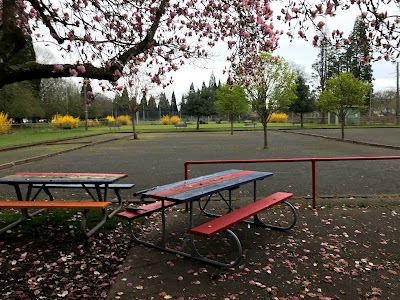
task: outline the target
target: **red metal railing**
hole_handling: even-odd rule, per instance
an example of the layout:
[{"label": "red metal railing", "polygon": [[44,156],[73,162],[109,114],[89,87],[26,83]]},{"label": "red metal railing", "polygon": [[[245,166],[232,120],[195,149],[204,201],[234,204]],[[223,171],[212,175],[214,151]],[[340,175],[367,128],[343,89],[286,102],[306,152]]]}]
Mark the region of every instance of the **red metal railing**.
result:
[{"label": "red metal railing", "polygon": [[188,172],[188,165],[198,165],[213,164],[211,165],[220,164],[243,164],[266,163],[281,163],[304,162],[311,162],[312,182],[312,207],[315,208],[316,206],[316,162],[333,161],[345,161],[368,160],[395,160],[400,159],[400,156],[378,156],[374,157],[344,157],[322,158],[299,158],[277,159],[263,159],[241,160],[215,160],[193,161],[187,161],[184,163],[185,173],[185,180],[189,179]]}]

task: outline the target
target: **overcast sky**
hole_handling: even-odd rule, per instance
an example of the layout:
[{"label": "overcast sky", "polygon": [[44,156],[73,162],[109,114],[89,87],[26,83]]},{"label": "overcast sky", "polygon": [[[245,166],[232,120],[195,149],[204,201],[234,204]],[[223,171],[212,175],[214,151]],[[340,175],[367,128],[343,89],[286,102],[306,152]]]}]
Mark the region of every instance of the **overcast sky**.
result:
[{"label": "overcast sky", "polygon": [[[174,81],[173,85],[166,89],[167,98],[170,99],[173,90],[176,96],[177,102],[181,101],[182,94],[187,93],[192,82],[194,83],[195,88],[201,88],[203,81],[208,85],[211,74],[214,73],[216,80],[225,83],[227,76],[222,72],[227,65],[226,60],[227,54],[222,46],[212,51],[220,55],[207,62],[206,68],[201,68],[190,65],[185,66],[177,72],[173,74]],[[311,43],[298,39],[291,42],[284,35],[280,37],[279,49],[272,54],[282,56],[290,63],[292,62],[303,68],[306,73],[311,77],[312,65],[315,61],[318,53],[318,49],[313,47]],[[396,65],[390,62],[380,61],[381,62],[372,63],[374,80],[374,90],[396,89]],[[359,13],[358,9],[353,9],[348,11],[338,13],[336,17],[326,19],[329,30],[338,29],[344,32],[347,37],[353,28],[356,17]],[[309,35],[311,41],[314,34]]]}]

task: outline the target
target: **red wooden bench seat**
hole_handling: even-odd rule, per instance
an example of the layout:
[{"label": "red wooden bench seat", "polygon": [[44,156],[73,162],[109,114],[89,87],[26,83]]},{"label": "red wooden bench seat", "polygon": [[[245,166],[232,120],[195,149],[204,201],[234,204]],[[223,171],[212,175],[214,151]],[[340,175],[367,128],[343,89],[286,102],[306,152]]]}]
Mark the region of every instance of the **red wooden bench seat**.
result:
[{"label": "red wooden bench seat", "polygon": [[278,192],[259,200],[251,203],[245,206],[205,223],[191,229],[190,232],[192,234],[198,235],[206,237],[210,237],[227,229],[228,229],[236,224],[253,216],[292,197],[294,195],[291,193],[282,192]]},{"label": "red wooden bench seat", "polygon": [[[157,201],[152,203],[140,206],[133,208],[137,211],[125,211],[121,212],[116,215],[118,217],[129,221],[142,216],[146,216],[152,214],[153,212],[160,211],[162,208],[162,201]],[[164,201],[164,208],[167,208],[175,205],[178,203],[171,201]]]}]

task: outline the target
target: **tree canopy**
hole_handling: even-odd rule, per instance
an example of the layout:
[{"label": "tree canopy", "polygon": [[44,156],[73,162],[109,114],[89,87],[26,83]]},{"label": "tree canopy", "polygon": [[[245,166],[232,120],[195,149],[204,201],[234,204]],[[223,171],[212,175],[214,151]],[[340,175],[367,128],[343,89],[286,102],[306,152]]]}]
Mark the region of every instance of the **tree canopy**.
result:
[{"label": "tree canopy", "polygon": [[[324,17],[334,16],[337,10],[346,10],[356,5],[360,11],[361,19],[367,31],[367,41],[373,51],[381,51],[375,58],[389,60],[398,57],[400,49],[400,40],[399,17],[391,7],[398,4],[397,0],[387,0],[384,5],[377,5],[376,1],[328,1],[320,0],[311,2],[307,0],[290,1],[273,15],[272,0],[235,1],[231,0],[185,0],[181,1],[159,0],[148,0],[134,1],[118,0],[105,2],[97,0],[65,0],[56,2],[48,0],[0,0],[0,87],[10,83],[42,78],[78,76],[87,78],[108,80],[114,82],[122,75],[123,67],[129,67],[134,75],[140,65],[145,65],[148,77],[155,83],[166,86],[172,79],[166,76],[170,71],[177,70],[189,59],[210,57],[209,49],[221,42],[226,44],[231,52],[227,58],[237,74],[255,74],[253,66],[257,64],[260,52],[270,52],[277,48],[280,35],[285,33],[291,37],[309,39],[316,45],[323,36],[307,37],[309,27],[314,26],[321,31],[324,27]],[[56,45],[58,51],[62,56],[58,63],[52,64],[39,63],[31,60],[15,63],[14,58],[29,45],[30,36],[35,44]],[[329,33],[335,46],[339,47],[349,43],[349,38],[344,36],[343,32],[337,29]],[[286,22],[287,31],[275,29],[275,22]],[[369,55],[361,59],[368,61],[375,59]]]},{"label": "tree canopy", "polygon": [[306,83],[304,76],[298,73],[296,80],[296,86],[295,93],[297,97],[289,106],[289,111],[299,115],[300,117],[300,124],[303,129],[304,118],[304,114],[314,111],[314,100],[311,95],[309,87]]},{"label": "tree canopy", "polygon": [[212,115],[215,111],[214,100],[214,92],[209,88],[203,85],[202,89],[198,91],[194,91],[192,88],[192,83],[190,90],[181,106],[181,112],[186,115],[191,116],[197,116],[197,128],[199,130],[200,118],[204,116],[208,116]]},{"label": "tree canopy", "polygon": [[233,135],[233,124],[235,117],[236,117],[247,112],[249,108],[249,104],[244,91],[242,87],[236,86],[223,85],[218,89],[216,91],[216,99],[215,106],[218,113],[228,116],[229,120],[231,124],[231,135]]},{"label": "tree canopy", "polygon": [[371,87],[371,86],[368,82],[357,79],[350,73],[341,73],[340,75],[327,81],[327,89],[321,93],[320,97],[315,104],[323,111],[333,113],[338,116],[342,129],[342,138],[344,138],[344,128],[347,116],[350,110],[356,109],[360,111],[366,108],[364,104],[364,99]]},{"label": "tree canopy", "polygon": [[295,81],[296,77],[296,73],[290,70],[288,63],[282,58],[278,56],[274,56],[268,53],[261,53],[259,62],[257,66],[252,68],[257,71],[257,75],[255,79],[253,77],[241,79],[249,82],[246,92],[248,98],[253,108],[257,113],[259,115],[264,128],[264,148],[267,148],[267,123],[272,113],[282,110],[287,110],[289,106],[296,98],[295,90],[296,86]]}]

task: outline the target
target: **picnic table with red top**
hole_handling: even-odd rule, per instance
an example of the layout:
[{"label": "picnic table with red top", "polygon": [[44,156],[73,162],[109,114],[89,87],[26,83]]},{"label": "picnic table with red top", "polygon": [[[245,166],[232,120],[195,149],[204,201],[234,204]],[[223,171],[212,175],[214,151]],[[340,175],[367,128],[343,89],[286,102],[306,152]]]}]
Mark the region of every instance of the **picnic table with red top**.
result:
[{"label": "picnic table with red top", "polygon": [[[107,207],[111,204],[108,200],[108,191],[111,184],[123,178],[127,177],[127,174],[77,173],[34,172],[20,172],[0,178],[0,184],[5,184],[13,186],[15,190],[17,201],[9,200],[4,200],[0,201],[0,208],[13,208],[21,210],[21,216],[19,220],[0,229],[0,234],[14,227],[42,211],[42,209],[84,209],[81,224],[81,230],[86,236],[90,236],[98,230],[107,220],[111,216],[116,213],[119,208],[109,214]],[[71,186],[82,188],[89,193],[91,199],[79,199],[79,201],[57,201],[51,196],[49,201],[41,201],[35,200],[41,190],[47,190],[49,185],[68,188]],[[93,209],[102,209],[102,218],[100,222],[88,231],[86,224],[88,212]],[[29,214],[28,209],[41,209]],[[96,191],[95,195],[90,193],[89,189],[93,189]],[[33,188],[40,189],[33,195]]]},{"label": "picnic table with red top", "polygon": [[[177,182],[153,188],[146,190],[141,193],[141,198],[151,198],[157,200],[155,203],[141,206],[122,212],[117,215],[129,222],[129,230],[134,241],[169,252],[196,259],[219,266],[230,267],[235,265],[239,262],[242,252],[241,244],[238,238],[229,228],[242,221],[254,216],[265,209],[269,202],[279,203],[284,201],[292,196],[292,194],[286,193],[281,193],[279,197],[275,195],[273,201],[272,198],[257,200],[257,182],[273,175],[269,172],[231,169],[224,171]],[[233,238],[238,254],[234,261],[222,262],[205,257],[196,250],[194,239],[194,235],[209,237],[224,231],[228,233]],[[169,248],[167,244],[166,208],[178,204],[188,204],[189,208],[189,234],[184,243],[189,246],[189,251]],[[131,221],[140,216],[146,216],[155,211],[161,211],[161,240],[155,243],[138,238],[133,231]],[[233,211],[231,192],[246,184],[253,184],[253,203],[244,207]],[[207,204],[213,195],[216,195],[225,202],[228,208],[228,213],[222,216],[209,213],[206,209]],[[194,212],[193,205],[196,201],[200,204],[201,212],[210,216],[217,217],[211,221],[196,227],[194,225]],[[201,227],[203,225],[206,227],[210,226],[215,230],[211,233],[204,233]],[[252,224],[262,226],[275,227],[263,224],[260,220],[255,219]],[[222,195],[224,191],[228,191],[228,200]],[[205,204],[201,204],[200,200],[204,200]]]}]

